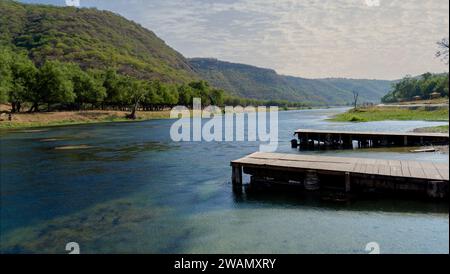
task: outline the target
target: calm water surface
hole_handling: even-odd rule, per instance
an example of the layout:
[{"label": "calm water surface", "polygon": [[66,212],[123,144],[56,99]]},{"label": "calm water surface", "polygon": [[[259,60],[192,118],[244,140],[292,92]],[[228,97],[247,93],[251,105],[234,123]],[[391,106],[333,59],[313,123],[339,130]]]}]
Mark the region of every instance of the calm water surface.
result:
[{"label": "calm water surface", "polygon": [[[258,150],[259,144],[254,142],[192,143],[173,143],[169,135],[171,120],[156,120],[138,123],[89,125],[45,129],[41,132],[10,132],[0,134],[1,148],[0,172],[1,186],[1,253],[65,253],[65,244],[74,240],[80,244],[82,253],[365,253],[366,243],[377,241],[383,253],[449,253],[449,217],[448,204],[396,199],[370,200],[359,199],[345,204],[334,203],[300,195],[284,193],[235,195],[231,190],[229,161]],[[279,114],[279,152],[301,153],[290,148],[293,130],[300,128],[370,131],[409,131],[415,128],[446,124],[415,121],[389,121],[353,124],[349,123],[329,123],[323,119],[346,109],[326,109],[283,112]],[[307,152],[339,156],[382,158],[448,162],[448,154],[432,153],[412,154],[406,149],[368,149],[366,150]],[[85,145],[84,149],[59,151],[56,147]]]}]

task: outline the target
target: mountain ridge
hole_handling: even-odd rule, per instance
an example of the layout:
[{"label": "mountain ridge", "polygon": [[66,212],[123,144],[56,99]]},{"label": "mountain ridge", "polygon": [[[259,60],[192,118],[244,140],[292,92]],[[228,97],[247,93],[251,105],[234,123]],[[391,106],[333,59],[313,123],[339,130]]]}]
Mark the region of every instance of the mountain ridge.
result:
[{"label": "mountain ridge", "polygon": [[221,61],[214,58],[187,58],[169,46],[153,32],[130,20],[116,13],[89,8],[62,7],[49,5],[26,4],[10,0],[0,0],[0,45],[6,45],[26,52],[37,65],[41,65],[47,60],[55,60],[78,63],[83,69],[97,69],[116,68],[119,73],[141,79],[159,80],[171,83],[184,83],[201,79],[207,80],[213,87],[222,89],[233,95],[251,99],[266,100],[285,100],[293,102],[302,102],[313,105],[347,105],[353,100],[352,90],[357,90],[360,94],[360,102],[379,102],[384,95],[388,93],[392,82],[385,80],[334,78],[311,79],[277,74],[276,70],[244,64]]},{"label": "mountain ridge", "polygon": [[360,101],[374,102],[380,102],[381,98],[390,91],[393,81],[387,80],[365,79],[339,78],[334,77],[314,79],[278,74],[275,70],[268,68],[262,68],[250,65],[224,61],[214,58],[188,58],[188,60],[195,70],[199,75],[219,88],[223,88],[232,91],[234,95],[242,96],[257,99],[275,99],[276,94],[273,92],[278,92],[276,99],[292,100],[297,101],[306,101],[313,104],[326,105],[345,105],[351,103],[353,99],[353,90],[360,92]]}]

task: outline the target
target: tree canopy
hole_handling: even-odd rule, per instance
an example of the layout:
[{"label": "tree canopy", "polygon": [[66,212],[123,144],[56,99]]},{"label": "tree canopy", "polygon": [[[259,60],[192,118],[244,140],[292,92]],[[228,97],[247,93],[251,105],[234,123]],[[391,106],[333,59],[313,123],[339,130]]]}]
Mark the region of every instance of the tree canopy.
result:
[{"label": "tree canopy", "polygon": [[382,101],[386,103],[412,100],[418,96],[422,99],[430,99],[432,93],[439,93],[443,97],[448,97],[449,93],[449,77],[448,73],[444,74],[436,74],[426,73],[418,77],[414,77],[408,76],[394,84],[390,93],[383,97]]},{"label": "tree canopy", "polygon": [[38,67],[27,56],[26,52],[14,50],[4,47],[0,47],[0,97],[1,103],[11,103],[13,112],[20,112],[25,104],[30,105],[29,111],[38,111],[42,109],[51,110],[111,109],[131,110],[133,117],[138,108],[145,110],[159,110],[179,105],[192,106],[194,98],[201,98],[203,106],[212,105],[222,106],[227,105],[274,105],[285,107],[301,106],[302,104],[279,100],[264,101],[252,99],[246,99],[229,95],[223,90],[212,87],[208,82],[202,80],[194,81],[185,84],[167,83],[157,80],[143,80],[127,75],[120,74],[115,68],[111,67],[103,70],[97,69],[82,69],[77,63],[48,60]]}]

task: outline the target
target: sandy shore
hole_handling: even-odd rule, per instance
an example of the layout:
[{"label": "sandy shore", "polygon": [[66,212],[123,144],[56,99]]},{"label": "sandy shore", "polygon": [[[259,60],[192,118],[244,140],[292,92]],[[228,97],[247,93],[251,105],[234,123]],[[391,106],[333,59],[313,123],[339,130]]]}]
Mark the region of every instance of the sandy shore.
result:
[{"label": "sandy shore", "polygon": [[[134,121],[126,118],[126,115],[130,112],[120,111],[102,111],[97,110],[93,111],[58,112],[23,113],[11,114],[11,120],[9,120],[9,114],[4,112],[0,116],[0,128],[18,128],[35,127],[52,126],[78,124],[96,123],[109,122],[117,122]],[[137,121],[156,119],[165,119],[170,117],[170,110],[165,110],[163,111],[141,112],[136,113],[138,117]]]}]

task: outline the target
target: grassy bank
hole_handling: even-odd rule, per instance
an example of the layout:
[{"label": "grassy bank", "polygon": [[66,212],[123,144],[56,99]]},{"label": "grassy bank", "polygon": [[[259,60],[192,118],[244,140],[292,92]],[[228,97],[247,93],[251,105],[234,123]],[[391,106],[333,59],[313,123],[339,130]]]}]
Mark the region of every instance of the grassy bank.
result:
[{"label": "grassy bank", "polygon": [[414,132],[423,133],[448,133],[449,131],[449,126],[447,125],[443,126],[429,127],[423,128],[419,128],[414,130]]},{"label": "grassy bank", "polygon": [[[12,115],[12,121],[8,121],[8,115],[5,111],[0,118],[0,129],[12,129],[33,128],[71,125],[116,122],[132,122],[159,119],[170,119],[170,110],[156,111],[137,111],[137,120],[131,120],[126,118],[126,115],[130,113],[125,111],[107,111],[93,110],[95,111],[51,112],[27,113],[18,113]],[[297,110],[301,108],[293,108]],[[284,111],[283,109],[279,111]]]},{"label": "grassy bank", "polygon": [[444,108],[437,109],[433,110],[428,110],[423,107],[415,109],[399,108],[391,107],[387,108],[379,107],[371,107],[369,108],[364,108],[352,109],[345,113],[339,114],[330,119],[330,121],[341,122],[368,122],[373,121],[396,120],[414,120],[437,121],[449,121],[449,113],[448,109]]},{"label": "grassy bank", "polygon": [[109,122],[120,122],[141,121],[155,119],[166,119],[170,118],[170,111],[164,110],[165,111],[137,112],[138,118],[137,120],[130,120],[125,117],[130,112],[120,111],[90,111],[68,112],[53,112],[31,113],[21,113],[12,115],[12,120],[8,121],[8,114],[3,114],[0,120],[0,129],[9,129],[32,128],[41,127],[58,126],[82,124],[102,123]]},{"label": "grassy bank", "polygon": [[449,99],[447,98],[439,98],[435,99],[421,100],[409,101],[394,103],[391,104],[401,105],[415,105],[419,104],[419,105],[423,104],[427,104],[431,105],[436,104],[449,104]]}]

